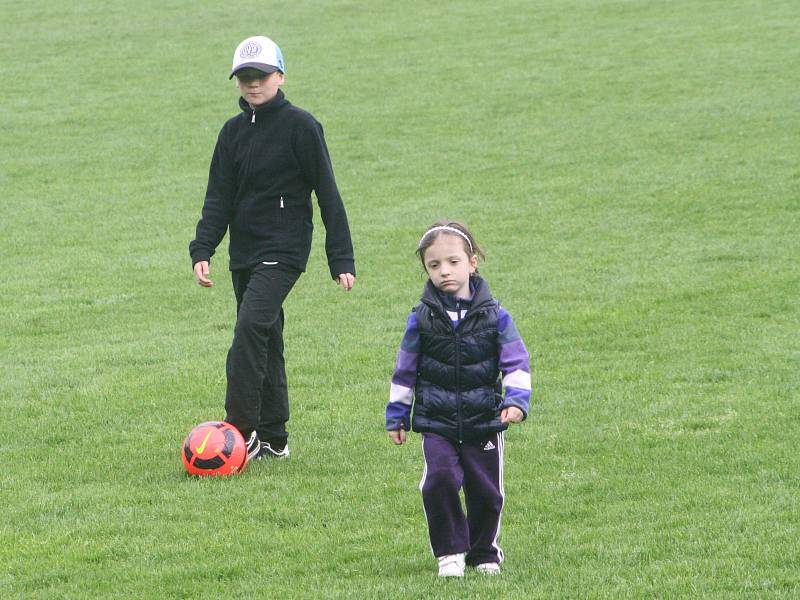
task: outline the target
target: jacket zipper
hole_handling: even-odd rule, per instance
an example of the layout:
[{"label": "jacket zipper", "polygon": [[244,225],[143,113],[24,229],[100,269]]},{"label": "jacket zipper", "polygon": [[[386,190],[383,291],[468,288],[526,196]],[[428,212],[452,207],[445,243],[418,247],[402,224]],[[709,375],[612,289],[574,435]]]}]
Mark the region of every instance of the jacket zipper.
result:
[{"label": "jacket zipper", "polygon": [[251,124],[256,122],[256,113],[254,109],[252,112],[251,120]]},{"label": "jacket zipper", "polygon": [[280,209],[284,209],[284,197],[282,196],[280,196]]}]

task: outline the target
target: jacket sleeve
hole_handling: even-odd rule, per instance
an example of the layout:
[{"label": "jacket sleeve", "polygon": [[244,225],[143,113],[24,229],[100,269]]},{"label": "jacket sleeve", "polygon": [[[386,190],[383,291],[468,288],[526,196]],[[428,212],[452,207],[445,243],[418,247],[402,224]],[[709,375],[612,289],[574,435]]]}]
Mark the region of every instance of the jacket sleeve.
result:
[{"label": "jacket sleeve", "polygon": [[411,426],[410,419],[420,346],[420,338],[416,320],[416,315],[412,312],[408,319],[406,327],[398,354],[394,371],[391,380],[389,399],[386,409],[386,427],[387,431],[410,430]]},{"label": "jacket sleeve", "polygon": [[527,419],[531,395],[530,361],[528,352],[510,314],[501,307],[498,322],[499,367],[501,371],[504,390],[504,399],[499,408],[503,409],[514,406],[520,409]]},{"label": "jacket sleeve", "polygon": [[325,245],[329,268],[332,278],[336,278],[343,273],[356,273],[355,269],[354,254],[347,214],[335,180],[332,165],[321,124],[311,117],[303,122],[296,138],[296,155],[304,176],[315,192],[326,231],[326,241]]},{"label": "jacket sleeve", "polygon": [[224,139],[224,127],[218,138],[210,164],[207,190],[200,220],[197,225],[195,239],[189,244],[189,252],[194,266],[197,262],[210,260],[226,232],[231,219],[233,202],[236,190],[234,169]]}]

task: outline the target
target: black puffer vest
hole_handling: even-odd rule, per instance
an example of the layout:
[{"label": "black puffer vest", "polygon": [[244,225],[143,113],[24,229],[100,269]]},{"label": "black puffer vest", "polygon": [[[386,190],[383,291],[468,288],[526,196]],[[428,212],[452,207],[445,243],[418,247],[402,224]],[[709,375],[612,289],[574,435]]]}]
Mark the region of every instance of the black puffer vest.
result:
[{"label": "black puffer vest", "polygon": [[420,304],[414,309],[420,334],[420,348],[412,425],[414,431],[436,433],[458,442],[482,439],[495,432],[505,430],[508,425],[501,422],[499,405],[502,401],[498,362],[497,331],[499,306],[493,298],[485,281],[476,274],[470,279],[474,290],[471,308],[458,326],[454,327],[432,283],[428,280]]}]

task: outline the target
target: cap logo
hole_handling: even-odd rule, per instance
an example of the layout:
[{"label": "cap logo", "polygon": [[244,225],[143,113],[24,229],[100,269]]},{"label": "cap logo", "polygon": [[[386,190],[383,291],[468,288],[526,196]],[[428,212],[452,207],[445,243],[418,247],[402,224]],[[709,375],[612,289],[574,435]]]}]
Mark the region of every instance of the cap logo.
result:
[{"label": "cap logo", "polygon": [[241,49],[239,53],[240,58],[245,59],[252,58],[256,57],[260,55],[262,50],[261,45],[256,41],[248,41]]}]

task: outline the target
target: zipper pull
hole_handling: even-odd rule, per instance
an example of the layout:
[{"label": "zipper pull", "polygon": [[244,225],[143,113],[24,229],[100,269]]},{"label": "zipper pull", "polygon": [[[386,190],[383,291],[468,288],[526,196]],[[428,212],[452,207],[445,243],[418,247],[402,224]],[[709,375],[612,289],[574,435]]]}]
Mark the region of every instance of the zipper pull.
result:
[{"label": "zipper pull", "polygon": [[252,111],[251,123],[255,123],[256,115],[255,110]]},{"label": "zipper pull", "polygon": [[282,195],[280,198],[280,208],[283,209],[284,207],[284,198]]}]

